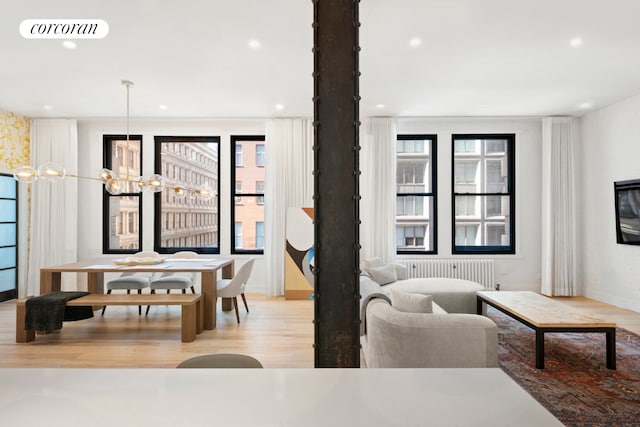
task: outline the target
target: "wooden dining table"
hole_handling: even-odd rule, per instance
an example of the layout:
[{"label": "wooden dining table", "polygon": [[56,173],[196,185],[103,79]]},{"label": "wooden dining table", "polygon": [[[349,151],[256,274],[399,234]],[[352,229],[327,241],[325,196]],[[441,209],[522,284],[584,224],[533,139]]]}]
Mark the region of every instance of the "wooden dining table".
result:
[{"label": "wooden dining table", "polygon": [[[234,274],[234,259],[208,258],[203,258],[184,260],[185,259],[165,260],[157,264],[141,265],[119,265],[114,262],[116,260],[106,258],[82,261],[55,266],[40,268],[40,295],[61,290],[62,273],[87,273],[87,291],[91,293],[104,293],[104,273],[166,273],[175,272],[200,273],[204,315],[204,329],[210,330],[216,328],[217,278],[217,273],[220,269],[222,278],[231,279]],[[231,309],[230,304],[223,301],[223,311]]]}]

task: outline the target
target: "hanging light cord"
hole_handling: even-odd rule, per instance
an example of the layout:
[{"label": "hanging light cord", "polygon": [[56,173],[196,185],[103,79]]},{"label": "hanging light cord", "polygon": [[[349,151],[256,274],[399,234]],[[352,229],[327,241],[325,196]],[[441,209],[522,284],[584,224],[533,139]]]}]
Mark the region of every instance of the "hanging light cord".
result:
[{"label": "hanging light cord", "polygon": [[124,156],[124,160],[126,171],[126,182],[128,187],[129,181],[129,158],[128,160],[129,152],[130,130],[129,126],[130,106],[130,87],[133,83],[129,81],[123,80],[122,82],[126,87],[126,148]]}]

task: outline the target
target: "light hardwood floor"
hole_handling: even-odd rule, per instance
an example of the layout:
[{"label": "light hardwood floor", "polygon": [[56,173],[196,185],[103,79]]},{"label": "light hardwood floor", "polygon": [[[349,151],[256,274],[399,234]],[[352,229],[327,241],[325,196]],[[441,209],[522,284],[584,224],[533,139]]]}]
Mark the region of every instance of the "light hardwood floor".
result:
[{"label": "light hardwood floor", "polygon": [[[180,307],[152,307],[149,316],[138,316],[136,307],[109,307],[103,318],[98,311],[93,319],[66,323],[61,331],[46,335],[37,335],[35,342],[20,344],[15,343],[15,302],[0,303],[0,367],[6,367],[137,368],[172,368],[185,359],[202,354],[231,352],[251,355],[259,359],[266,368],[313,368],[313,301],[293,301],[259,295],[247,295],[250,313],[246,313],[240,303],[240,324],[236,324],[234,312],[222,312],[218,303],[217,329],[203,332],[192,343],[182,343],[180,339]],[[640,314],[584,298],[559,298],[579,311],[616,322],[619,326],[640,334]]]}]

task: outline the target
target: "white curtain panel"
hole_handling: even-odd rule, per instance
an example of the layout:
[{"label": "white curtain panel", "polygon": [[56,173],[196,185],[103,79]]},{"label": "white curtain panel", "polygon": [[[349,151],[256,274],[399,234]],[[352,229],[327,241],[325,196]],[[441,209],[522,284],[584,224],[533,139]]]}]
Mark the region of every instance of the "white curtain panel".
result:
[{"label": "white curtain panel", "polygon": [[[18,293],[22,296],[39,295],[40,268],[77,261],[77,235],[78,201],[77,178],[65,178],[64,180],[50,183],[40,179],[31,185],[31,198],[27,284],[23,283]],[[31,166],[36,167],[49,162],[54,162],[64,166],[68,173],[78,173],[78,156],[77,125],[75,120],[59,119],[32,119],[30,130],[30,150]],[[63,289],[75,289],[75,275],[63,275]]]},{"label": "white curtain panel", "polygon": [[572,296],[577,294],[576,195],[575,187],[576,167],[574,160],[574,122],[568,117],[543,118],[542,128],[542,254],[541,277],[541,293],[551,296]]},{"label": "white curtain panel", "polygon": [[311,119],[301,118],[280,118],[271,120],[267,123],[266,134],[266,171],[267,177],[265,185],[265,253],[266,275],[266,294],[272,296],[284,295],[285,227],[285,214],[288,207],[313,207],[313,131]]},{"label": "white curtain panel", "polygon": [[364,134],[361,143],[360,166],[361,170],[360,189],[361,196],[360,211],[361,224],[360,229],[361,257],[365,258],[379,257],[385,263],[394,262],[396,255],[395,228],[396,172],[396,122],[394,118],[372,118],[363,126]]}]

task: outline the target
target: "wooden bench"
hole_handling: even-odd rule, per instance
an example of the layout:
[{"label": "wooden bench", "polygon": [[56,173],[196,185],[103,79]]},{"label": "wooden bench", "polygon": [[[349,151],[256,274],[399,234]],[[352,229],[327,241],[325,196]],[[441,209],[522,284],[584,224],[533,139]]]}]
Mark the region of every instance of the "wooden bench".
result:
[{"label": "wooden bench", "polygon": [[[67,302],[67,306],[91,306],[98,307],[114,305],[132,306],[157,305],[180,305],[182,309],[182,342],[191,342],[195,340],[196,334],[203,332],[204,322],[204,315],[201,295],[185,294],[107,294],[90,294]],[[25,330],[25,304],[27,299],[17,300],[16,319],[16,342],[22,343],[33,341],[35,337],[35,330]]]}]

